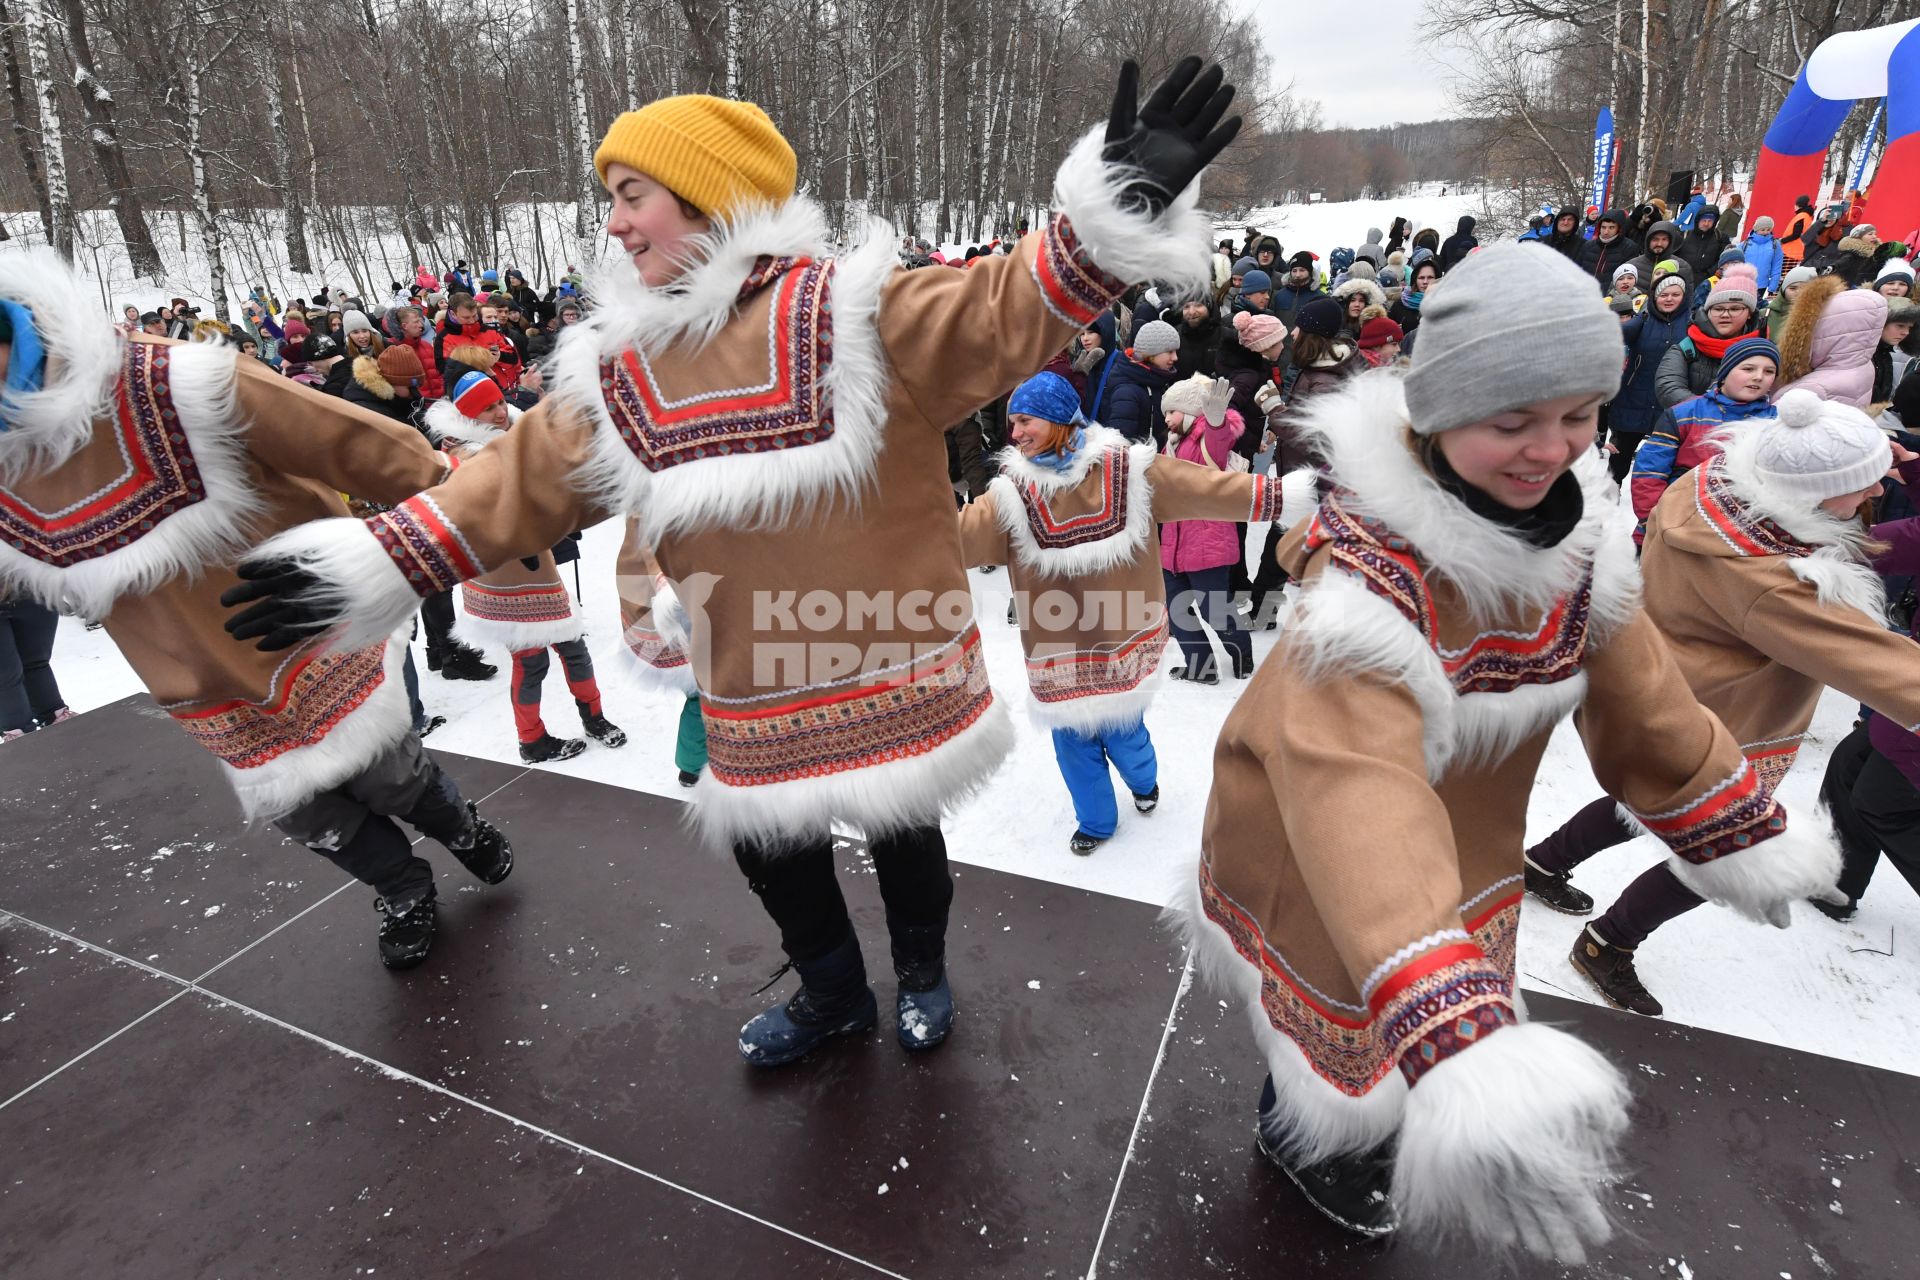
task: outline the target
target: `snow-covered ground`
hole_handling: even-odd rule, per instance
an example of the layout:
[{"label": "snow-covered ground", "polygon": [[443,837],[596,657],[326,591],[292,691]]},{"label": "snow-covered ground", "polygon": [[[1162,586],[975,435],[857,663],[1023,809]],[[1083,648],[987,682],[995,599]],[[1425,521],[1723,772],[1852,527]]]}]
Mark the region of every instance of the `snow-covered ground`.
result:
[{"label": "snow-covered ground", "polygon": [[1216,223],[1216,241],[1228,237],[1238,248],[1246,226],[1254,226],[1278,239],[1288,255],[1304,248],[1320,256],[1322,268],[1335,247],[1356,248],[1364,242],[1369,228],[1381,229],[1383,244],[1395,216],[1407,217],[1416,228],[1435,227],[1442,241],[1455,232],[1460,216],[1474,214],[1482,199],[1481,193],[1431,183],[1413,189],[1409,194],[1385,200],[1292,204],[1256,208],[1244,219]]},{"label": "snow-covered ground", "polygon": [[[1656,934],[1640,951],[1639,969],[1674,1021],[1910,1073],[1920,1056],[1920,904],[1895,872],[1883,868],[1853,924],[1837,925],[1802,905],[1785,933],[1747,923],[1718,908],[1702,908]],[[1141,818],[1125,806],[1117,836],[1090,857],[1074,856],[1066,845],[1075,824],[1047,734],[1027,720],[1022,660],[1016,632],[1005,623],[1009,587],[1004,572],[972,575],[994,688],[1015,710],[1020,735],[1012,757],[985,791],[946,823],[951,854],[959,861],[1158,904],[1195,857],[1218,728],[1244,684],[1229,680],[1214,688],[1168,683],[1147,716],[1160,759],[1162,802],[1156,814]],[[595,748],[551,769],[624,788],[681,797],[670,752],[682,700],[625,684],[614,652],[619,633],[612,569],[622,530],[612,521],[586,533],[580,580],[608,716],[632,735],[624,750]],[[511,763],[518,762],[504,672],[487,683],[454,683],[427,673],[422,653],[416,654],[428,706],[449,721],[430,741],[440,749]],[[83,712],[141,690],[106,636],[65,619],[55,652],[55,669],[70,704]],[[1566,960],[1581,921],[1528,904],[1521,933],[1520,966],[1526,987],[1598,1002]],[[1563,726],[1551,744],[1534,794],[1530,828],[1536,840],[1600,793],[1570,726]],[[1850,730],[1854,707],[1831,691],[1822,701],[1800,763],[1783,792],[1798,820],[1811,821],[1826,751]],[[1578,882],[1604,904],[1661,853],[1644,838],[1603,854],[1581,871]],[[549,678],[546,705],[554,730],[575,731],[572,708],[557,674]],[[1255,633],[1256,657],[1264,657],[1277,635]],[[1254,525],[1248,535],[1257,550],[1266,526]]]}]

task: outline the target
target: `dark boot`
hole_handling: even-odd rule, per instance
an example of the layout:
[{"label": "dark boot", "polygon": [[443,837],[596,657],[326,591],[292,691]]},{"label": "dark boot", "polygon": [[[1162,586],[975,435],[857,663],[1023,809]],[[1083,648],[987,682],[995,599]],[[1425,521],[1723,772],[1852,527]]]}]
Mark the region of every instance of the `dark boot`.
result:
[{"label": "dark boot", "polygon": [[944,926],[915,926],[898,928],[893,941],[893,964],[898,985],[896,1036],[902,1047],[911,1052],[927,1051],[943,1043],[950,1032],[954,1014],[954,1002],[944,962]]},{"label": "dark boot", "polygon": [[473,874],[485,884],[496,885],[508,877],[514,865],[512,846],[502,833],[478,813],[476,804],[467,802],[468,829],[448,846],[458,860]]},{"label": "dark boot", "polygon": [[682,787],[691,788],[697,785],[700,774],[682,769],[678,771],[678,782]]},{"label": "dark boot", "polygon": [[383,965],[391,970],[408,970],[421,964],[429,952],[436,930],[436,892],[430,884],[425,895],[407,908],[395,911],[384,899],[377,899],[375,904],[382,917],[378,938],[379,951]]},{"label": "dark boot", "polygon": [[1278,1099],[1270,1074],[1263,1087],[1256,1127],[1256,1144],[1263,1155],[1285,1174],[1319,1212],[1348,1231],[1373,1239],[1391,1235],[1399,1224],[1390,1196],[1392,1161],[1386,1145],[1364,1152],[1334,1155],[1306,1165],[1292,1160],[1286,1153],[1283,1138],[1270,1118]]},{"label": "dark boot", "polygon": [[1209,664],[1205,669],[1199,669],[1183,666],[1174,668],[1171,673],[1171,677],[1176,680],[1182,680],[1205,685],[1217,685],[1219,680],[1217,671]]},{"label": "dark boot", "polygon": [[613,724],[601,713],[590,711],[586,703],[576,699],[576,705],[579,711],[584,731],[591,738],[610,748],[622,747],[628,741],[625,732]]},{"label": "dark boot", "polygon": [[850,929],[844,941],[827,955],[804,961],[792,961],[789,966],[800,974],[803,983],[791,998],[766,1010],[747,1023],[739,1034],[740,1055],[752,1066],[771,1067],[793,1062],[834,1036],[867,1031],[877,1022],[877,1000],[867,980],[857,938]]},{"label": "dark boot", "polygon": [[1635,968],[1633,950],[1608,943],[1590,926],[1581,931],[1574,944],[1570,958],[1573,965],[1608,1002],[1619,1008],[1649,1017],[1660,1017],[1664,1006],[1642,985]]},{"label": "dark boot", "polygon": [[1844,923],[1851,921],[1855,916],[1857,909],[1857,901],[1850,899],[1844,903],[1835,903],[1822,898],[1811,897],[1806,900],[1816,909],[1834,921]]},{"label": "dark boot", "polygon": [[485,681],[497,674],[497,668],[486,662],[478,651],[459,645],[447,651],[437,662],[430,654],[429,669],[438,671],[445,680]]},{"label": "dark boot", "polygon": [[1070,840],[1070,849],[1074,854],[1083,856],[1090,855],[1106,838],[1092,835],[1081,829],[1077,829]]},{"label": "dark boot", "polygon": [[1144,814],[1152,813],[1157,807],[1160,796],[1160,788],[1156,784],[1148,793],[1133,793],[1133,799],[1137,812]]},{"label": "dark boot", "polygon": [[556,738],[549,733],[532,742],[520,744],[519,753],[523,762],[530,764],[553,762],[570,759],[581,754],[585,749],[584,740]]},{"label": "dark boot", "polygon": [[1585,916],[1592,912],[1595,903],[1591,897],[1570,884],[1570,872],[1553,873],[1540,868],[1530,858],[1524,862],[1524,891],[1554,910],[1568,915]]}]

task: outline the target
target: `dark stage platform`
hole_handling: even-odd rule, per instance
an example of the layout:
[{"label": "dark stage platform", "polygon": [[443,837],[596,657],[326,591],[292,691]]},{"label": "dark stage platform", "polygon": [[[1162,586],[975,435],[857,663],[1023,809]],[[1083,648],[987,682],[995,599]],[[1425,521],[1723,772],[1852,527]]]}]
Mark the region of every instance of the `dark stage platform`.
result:
[{"label": "dark stage platform", "polygon": [[[1320,1220],[1252,1149],[1252,1110],[1261,1076],[1239,1014],[1184,980],[1182,958],[1139,903],[962,866],[950,952],[961,1017],[946,1048],[909,1060],[883,1029],[779,1072],[754,1073],[738,1061],[734,1035],[779,959],[772,932],[733,866],[689,847],[672,800],[459,756],[446,763],[517,844],[513,879],[485,892],[441,852],[441,934],[426,968],[394,976],[377,964],[372,893],[271,831],[242,831],[216,767],[144,699],[130,699],[0,750],[0,1276],[33,1277],[491,1276],[792,1277],[1481,1277],[1499,1273],[1486,1259],[1357,1244]],[[1915,1275],[1920,1247],[1920,1079],[1532,995],[1533,1016],[1569,1022],[1631,1072],[1639,1087],[1634,1176],[1616,1194],[1627,1232],[1589,1269],[1520,1264],[1520,1276],[1871,1277]],[[887,967],[878,892],[849,847],[850,898],[874,969]]]}]

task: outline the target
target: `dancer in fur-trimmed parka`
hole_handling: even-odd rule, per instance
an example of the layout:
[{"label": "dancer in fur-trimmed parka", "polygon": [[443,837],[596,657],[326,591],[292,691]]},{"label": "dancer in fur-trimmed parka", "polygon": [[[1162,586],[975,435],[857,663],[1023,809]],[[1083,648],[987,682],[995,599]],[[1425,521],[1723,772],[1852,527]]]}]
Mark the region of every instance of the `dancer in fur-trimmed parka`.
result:
[{"label": "dancer in fur-trimmed parka", "polygon": [[[1013,443],[996,457],[999,472],[985,496],[960,512],[964,552],[969,566],[1005,564],[1020,616],[1032,719],[1050,730],[1079,824],[1069,844],[1074,853],[1089,854],[1115,831],[1118,814],[1107,765],[1118,767],[1140,813],[1158,804],[1157,760],[1142,717],[1154,694],[1169,633],[1157,526],[1164,521],[1187,519],[1267,521],[1278,518],[1282,489],[1267,476],[1212,469],[1155,452],[1152,443],[1131,443],[1109,428],[1085,422],[1070,384],[1053,373],[1041,373],[1015,389],[1008,406]],[[1231,385],[1200,376],[1200,384],[1214,383],[1218,394],[1200,415],[1224,415]],[[1305,509],[1312,474],[1300,471],[1292,509]]]},{"label": "dancer in fur-trimmed parka", "polygon": [[940,1044],[952,1015],[943,948],[952,887],[938,822],[943,811],[986,779],[1008,750],[1012,726],[988,686],[944,465],[944,430],[1042,366],[1133,280],[1198,291],[1209,280],[1208,228],[1194,179],[1236,132],[1221,71],[1189,58],[1136,110],[1137,68],[1126,65],[1109,122],[1073,145],[1056,178],[1056,215],[1008,254],[981,258],[966,271],[899,271],[893,231],[876,223],[857,246],[834,258],[821,208],[795,193],[796,157],[755,105],[698,95],[664,99],[615,120],[595,158],[613,200],[609,223],[631,266],[597,286],[592,317],[565,332],[550,362],[548,397],[446,483],[374,520],[317,524],[263,546],[253,565],[260,603],[232,620],[235,635],[274,644],[329,627],[348,645],[410,613],[419,597],[527,554],[613,513],[634,517],[669,578],[714,575],[689,636],[710,754],[691,809],[700,832],[731,851],[780,932],[801,990],[742,1029],[741,1054],[756,1066],[792,1062],[829,1036],[872,1026],[876,1005],[836,878],[830,818],[862,827],[886,903],[898,986],[896,1035],[908,1050]]},{"label": "dancer in fur-trimmed parka", "polygon": [[268,820],[380,892],[382,961],[409,968],[425,957],[435,924],[433,872],[392,819],[400,818],[445,844],[480,878],[495,884],[511,870],[511,850],[419,746],[402,677],[407,615],[330,652],[311,639],[276,655],[240,648],[222,634],[221,593],[236,582],[232,567],[260,538],[347,510],[340,493],[395,504],[446,477],[448,464],[413,428],[285,379],[224,344],[178,342],[119,331],[87,302],[99,290],[48,248],[0,254],[0,358],[6,387],[0,402],[0,595],[24,594],[63,612],[99,620],[157,703],[222,763],[247,818]]},{"label": "dancer in fur-trimmed parka", "polygon": [[[582,739],[558,738],[548,732],[541,715],[542,686],[551,664],[549,648],[561,658],[564,679],[586,734],[610,749],[625,745],[626,734],[606,718],[590,654],[585,643],[585,624],[564,583],[550,548],[535,556],[509,560],[489,572],[461,583],[453,634],[462,643],[481,652],[490,647],[505,648],[512,664],[509,691],[521,759],[530,764],[570,759],[586,749]],[[457,381],[451,397],[430,405],[422,423],[457,462],[469,461],[484,447],[504,435],[519,412],[505,401],[503,388],[487,373],[469,372]]]},{"label": "dancer in fur-trimmed parka", "polygon": [[1319,400],[1307,415],[1330,473],[1316,514],[1284,541],[1281,554],[1304,589],[1277,644],[1221,730],[1198,870],[1179,905],[1201,966],[1246,1001],[1271,1074],[1260,1108],[1259,1143],[1324,1213],[1361,1234],[1459,1235],[1574,1261],[1610,1232],[1600,1196],[1628,1116],[1620,1070],[1568,1032],[1524,1020],[1513,969],[1528,795],[1554,726],[1572,712],[1600,781],[1671,846],[1700,893],[1757,915],[1833,881],[1838,860],[1831,841],[1794,829],[1722,724],[1694,701],[1658,634],[1640,611],[1631,540],[1594,440],[1599,406],[1619,383],[1618,321],[1593,303],[1591,283],[1562,257],[1506,243],[1472,254],[1434,291],[1410,370],[1372,370]]},{"label": "dancer in fur-trimmed parka", "polygon": [[[1885,626],[1886,603],[1880,575],[1920,572],[1908,541],[1873,538],[1857,511],[1874,497],[1893,457],[1888,438],[1862,411],[1800,389],[1780,401],[1778,419],[1723,429],[1712,442],[1718,453],[1670,486],[1650,516],[1643,563],[1647,615],[1662,633],[1692,692],[1725,722],[1761,779],[1775,787],[1792,767],[1824,686],[1833,685],[1902,729],[1920,728],[1920,647]],[[1645,871],[1575,942],[1570,961],[1613,1004],[1652,1017],[1664,1012],[1635,969],[1635,950],[1655,929],[1702,904],[1681,869],[1662,864]],[[1527,890],[1558,911],[1584,916],[1594,901],[1567,881],[1571,870],[1596,853],[1641,834],[1607,798],[1590,804],[1527,854]],[[1909,485],[1920,484],[1920,460],[1908,455],[1900,470]],[[1814,897],[1840,905],[1847,897],[1834,886]],[[1784,903],[1774,923],[1786,924]]]}]

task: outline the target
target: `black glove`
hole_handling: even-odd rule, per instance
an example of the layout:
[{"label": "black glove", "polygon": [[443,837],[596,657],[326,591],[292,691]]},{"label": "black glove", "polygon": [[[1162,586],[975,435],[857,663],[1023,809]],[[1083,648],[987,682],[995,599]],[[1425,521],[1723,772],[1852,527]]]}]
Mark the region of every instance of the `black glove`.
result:
[{"label": "black glove", "polygon": [[1216,63],[1202,71],[1202,59],[1190,56],[1182,60],[1136,113],[1139,68],[1131,59],[1123,64],[1107,128],[1104,159],[1136,169],[1139,176],[1124,190],[1127,200],[1153,217],[1161,213],[1236,136],[1242,124],[1238,116],[1219,124],[1235,93],[1233,86],[1223,84],[1223,72]]},{"label": "black glove", "polygon": [[238,641],[257,639],[256,648],[269,653],[293,647],[328,629],[312,596],[321,583],[317,577],[290,559],[245,560],[235,569],[242,581],[221,594],[220,603],[225,607],[252,606],[225,619],[224,629]]},{"label": "black glove", "polygon": [[530,571],[537,571],[541,565],[538,556],[530,556],[528,557],[522,557],[520,561],[523,566]]}]

